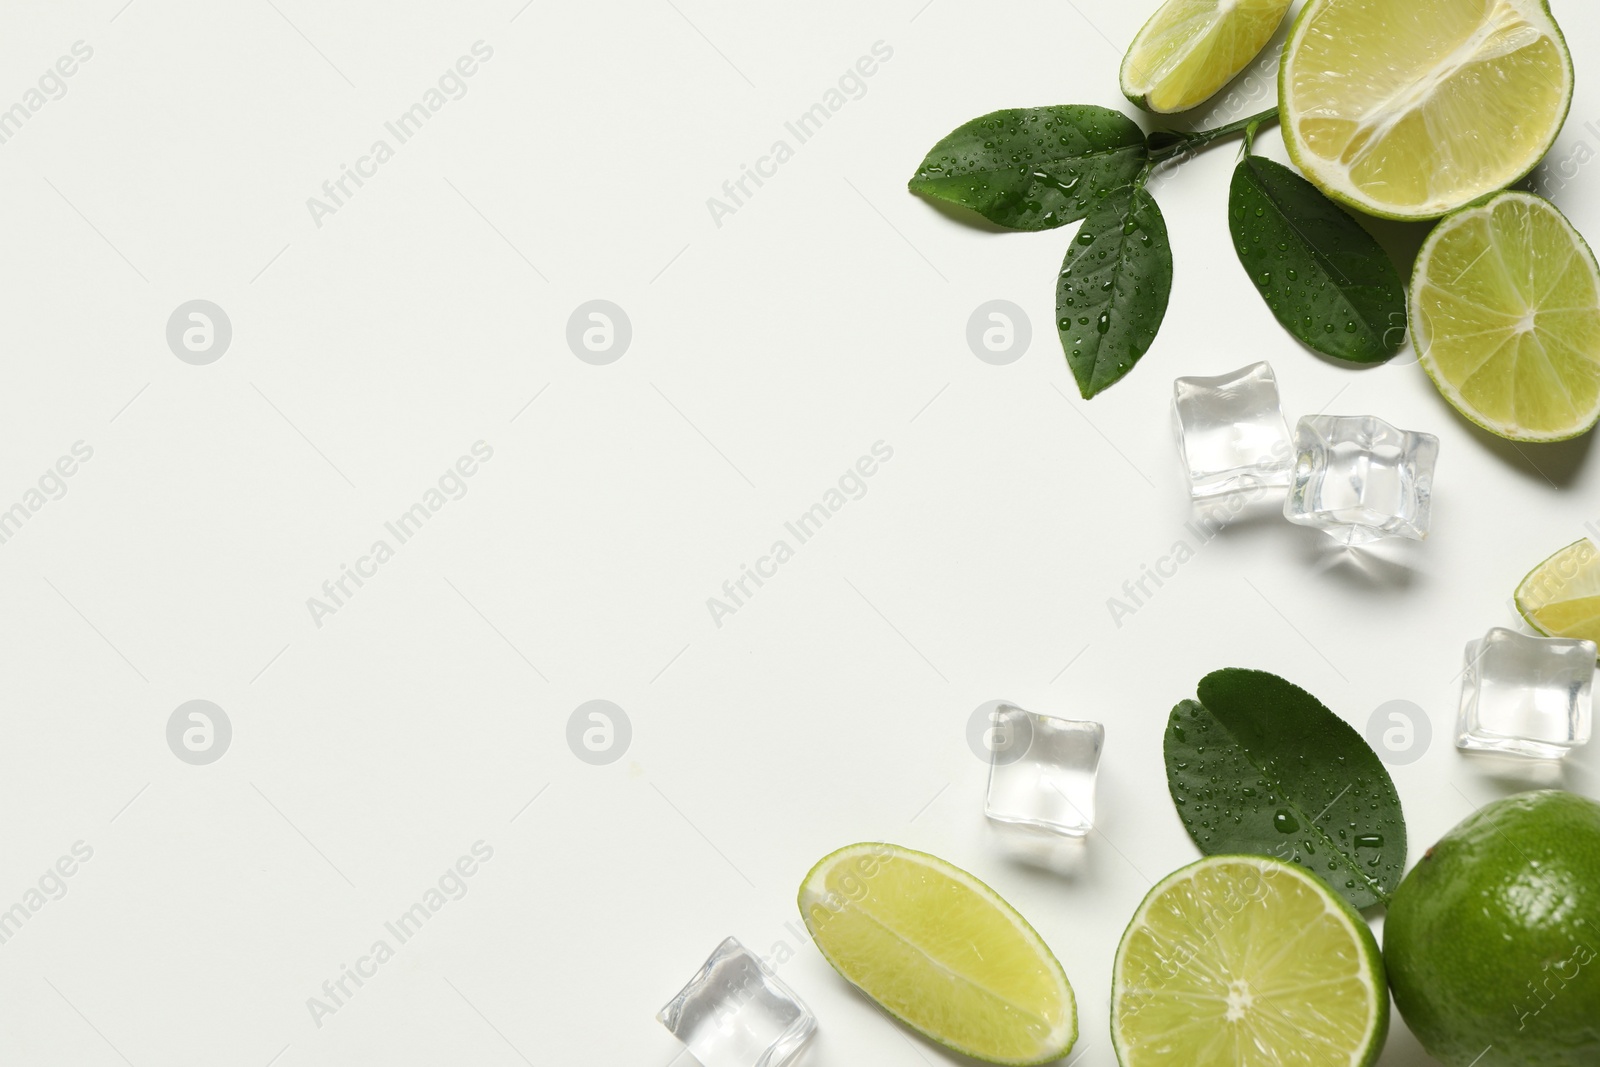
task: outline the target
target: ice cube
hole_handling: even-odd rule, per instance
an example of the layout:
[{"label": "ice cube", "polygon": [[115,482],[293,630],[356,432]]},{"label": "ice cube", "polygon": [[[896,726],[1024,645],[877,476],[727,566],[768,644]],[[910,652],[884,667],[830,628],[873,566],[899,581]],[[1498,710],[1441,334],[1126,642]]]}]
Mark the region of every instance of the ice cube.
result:
[{"label": "ice cube", "polygon": [[731,936],[721,943],[687,985],[658,1014],[657,1019],[678,1038],[703,1067],[780,1067],[793,1061],[816,1028],[813,1015],[788,987],[763,968],[762,962]]},{"label": "ice cube", "polygon": [[992,746],[985,814],[1009,851],[1030,862],[1056,869],[1068,868],[1094,822],[1096,777],[1104,739],[1104,727],[1096,722],[1078,721],[1032,713],[1003,703],[993,711],[994,734],[1006,742]]},{"label": "ice cube", "polygon": [[1258,362],[1226,375],[1214,377],[1180,377],[1174,381],[1174,415],[1180,453],[1190,485],[1191,497],[1197,500],[1260,489],[1288,487],[1293,463],[1289,429],[1282,413],[1276,380],[1269,363]]},{"label": "ice cube", "polygon": [[1592,727],[1592,693],[1596,664],[1596,645],[1591,641],[1534,637],[1503,628],[1494,628],[1481,640],[1467,644],[1459,713],[1457,744],[1459,748],[1555,760],[1589,739]]},{"label": "ice cube", "polygon": [[1438,439],[1432,435],[1400,430],[1374,416],[1313,416],[1301,418],[1296,428],[1293,479],[1283,512],[1290,522],[1321,529],[1340,544],[1359,545],[1390,536],[1423,540],[1429,529],[1433,475],[1438,452]]}]

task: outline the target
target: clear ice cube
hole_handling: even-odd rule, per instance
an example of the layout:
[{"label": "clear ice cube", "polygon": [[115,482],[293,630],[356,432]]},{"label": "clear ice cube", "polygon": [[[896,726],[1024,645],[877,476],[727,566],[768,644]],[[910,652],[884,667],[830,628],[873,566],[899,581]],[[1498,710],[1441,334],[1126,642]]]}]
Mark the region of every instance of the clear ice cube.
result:
[{"label": "clear ice cube", "polygon": [[1197,500],[1265,488],[1280,488],[1289,486],[1293,461],[1289,429],[1282,413],[1276,380],[1270,364],[1258,362],[1226,375],[1211,377],[1178,377],[1174,383],[1174,418],[1180,453],[1190,485],[1191,497]]},{"label": "clear ice cube", "polygon": [[657,1019],[679,1039],[702,1067],[781,1067],[792,1062],[815,1030],[814,1016],[786,985],[764,969],[762,963],[734,937],[724,939],[689,983],[658,1014]]},{"label": "clear ice cube", "polygon": [[1285,517],[1292,522],[1320,529],[1344,545],[1359,545],[1390,536],[1424,540],[1429,528],[1433,474],[1438,452],[1438,439],[1432,435],[1400,430],[1374,416],[1313,416],[1301,418],[1296,428],[1293,479],[1284,508]]},{"label": "clear ice cube", "polygon": [[991,749],[990,775],[984,812],[1009,851],[1028,861],[1054,869],[1070,866],[1083,837],[1092,829],[1095,813],[1095,787],[1099,761],[1104,742],[1104,728],[1100,723],[1066,719],[1031,713],[1014,706],[1001,704],[993,713],[996,733],[1008,741]]},{"label": "clear ice cube", "polygon": [[1588,742],[1592,727],[1592,692],[1596,666],[1596,645],[1590,641],[1534,637],[1497,627],[1480,640],[1468,643],[1459,710],[1457,746],[1464,749],[1550,759],[1560,758],[1572,748]]}]

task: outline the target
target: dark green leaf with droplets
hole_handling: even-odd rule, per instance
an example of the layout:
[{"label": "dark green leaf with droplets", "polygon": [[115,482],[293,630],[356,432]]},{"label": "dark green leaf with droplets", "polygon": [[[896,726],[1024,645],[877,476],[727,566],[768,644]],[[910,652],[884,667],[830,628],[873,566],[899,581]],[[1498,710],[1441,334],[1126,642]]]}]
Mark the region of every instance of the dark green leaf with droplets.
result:
[{"label": "dark green leaf with droplets", "polygon": [[908,185],[914,193],[967,207],[992,222],[1011,229],[1029,231],[1049,229],[1080,220],[1097,204],[1133,183],[1146,161],[1145,135],[1134,122],[1121,113],[1091,104],[999,110],[964,124],[935,144]]},{"label": "dark green leaf with droplets", "polygon": [[1087,400],[1120,380],[1149,349],[1164,317],[1172,285],[1173,263],[1165,221],[1153,197],[1141,186],[1131,186],[1096,206],[1085,220],[1068,251],[1057,284],[1057,327],[1066,357],[1083,397]]},{"label": "dark green leaf with droplets", "polygon": [[1206,676],[1199,685],[1199,701],[1185,700],[1172,710],[1165,736],[1164,751],[1170,792],[1185,827],[1204,854],[1265,854],[1295,862],[1320,876],[1357,909],[1386,902],[1401,880],[1408,850],[1401,803],[1386,768],[1358,732],[1304,690],[1270,673],[1230,668]]},{"label": "dark green leaf with droplets", "polygon": [[1406,341],[1406,296],[1396,267],[1376,240],[1342,209],[1296,172],[1270,159],[1248,154],[1236,168],[1230,195],[1230,231],[1242,265],[1280,323],[1299,340],[1324,355],[1356,363],[1379,363],[1391,358]]}]

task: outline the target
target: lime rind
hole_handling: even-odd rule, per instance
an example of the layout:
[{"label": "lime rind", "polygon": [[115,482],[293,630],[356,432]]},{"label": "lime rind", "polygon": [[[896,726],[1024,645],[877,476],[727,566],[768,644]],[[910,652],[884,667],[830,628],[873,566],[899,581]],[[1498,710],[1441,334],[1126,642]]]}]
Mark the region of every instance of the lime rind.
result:
[{"label": "lime rind", "polygon": [[[1375,217],[1404,221],[1428,220],[1441,217],[1525,179],[1546,156],[1564,127],[1572,105],[1575,76],[1572,58],[1563,33],[1551,12],[1548,0],[1488,0],[1493,10],[1510,9],[1529,21],[1553,44],[1562,72],[1559,107],[1552,113],[1544,136],[1525,150],[1525,157],[1504,172],[1468,190],[1413,206],[1382,201],[1338,180],[1338,169],[1322,165],[1306,144],[1294,119],[1291,81],[1296,50],[1318,16],[1332,6],[1347,0],[1309,0],[1292,24],[1283,49],[1278,78],[1282,136],[1288,154],[1298,169],[1329,197],[1350,208]],[[1521,125],[1527,125],[1528,110],[1524,107],[1516,110]],[[1496,139],[1478,133],[1470,140],[1491,143]]]},{"label": "lime rind", "polygon": [[[992,888],[965,870],[929,854],[882,842],[862,842],[833,851],[815,864],[801,884],[797,900],[802,918],[827,962],[838,974],[878,1004],[886,1013],[935,1043],[966,1056],[1005,1067],[1033,1067],[1061,1059],[1070,1051],[1078,1036],[1076,999],[1065,970],[1033,926]],[[1035,1050],[1026,1055],[1010,1056],[960,1040],[958,1036],[918,1022],[883,999],[870,985],[883,974],[862,975],[841,958],[836,946],[830,946],[826,930],[815,923],[812,909],[819,907],[838,912],[841,904],[829,901],[828,876],[844,861],[866,857],[917,864],[960,885],[1007,922],[1021,943],[1026,946],[1028,959],[1046,970],[1058,996],[1061,1020]],[[953,1021],[960,1017],[959,1005],[940,1005],[949,1010],[945,1016]]]},{"label": "lime rind", "polygon": [[[1501,438],[1526,443],[1553,443],[1581,436],[1600,422],[1600,267],[1586,241],[1558,209],[1540,197],[1517,190],[1486,196],[1450,214],[1432,230],[1419,253],[1409,289],[1410,329],[1419,362],[1446,400],[1470,421]],[[1471,226],[1484,231],[1497,256],[1478,255],[1452,279],[1435,279],[1434,258],[1443,244]],[[1526,225],[1511,226],[1518,235],[1532,235],[1537,227],[1566,238],[1566,247],[1501,246],[1497,231],[1507,229],[1496,217],[1504,210],[1525,212]],[[1479,317],[1484,329],[1446,337],[1437,352],[1431,314],[1448,304],[1451,315]],[[1441,353],[1447,358],[1482,356],[1481,347],[1500,341],[1459,384],[1441,363]],[[1500,280],[1467,279],[1468,271],[1489,270],[1509,252],[1522,258],[1518,273],[1499,267]],[[1558,289],[1586,283],[1586,292],[1564,296],[1584,303],[1552,309],[1536,306]],[[1526,363],[1539,371],[1545,388],[1533,389],[1532,373],[1519,373],[1530,341],[1535,347]],[[1526,426],[1515,420],[1523,405],[1538,416],[1539,426]],[[1538,289],[1536,282],[1549,287],[1539,296],[1514,291],[1519,284]],[[1491,403],[1512,408],[1509,416],[1484,410]],[[1579,317],[1584,321],[1550,323],[1551,316]],[[1560,257],[1559,265],[1538,263],[1540,255]],[[1563,420],[1550,408],[1564,406],[1571,413]],[[1462,386],[1480,383],[1471,394]]]},{"label": "lime rind", "polygon": [[[1180,1062],[1193,1067],[1248,1067],[1285,1062],[1346,1062],[1353,1067],[1369,1067],[1381,1053],[1389,1026],[1389,1000],[1381,950],[1363,918],[1315,875],[1295,865],[1257,854],[1210,856],[1173,873],[1152,888],[1138,907],[1118,946],[1112,979],[1111,1030],[1114,1049],[1121,1067],[1157,1067]],[[1296,988],[1280,991],[1254,987],[1246,977],[1225,974],[1203,952],[1229,935],[1226,924],[1240,918],[1243,908],[1228,916],[1203,891],[1202,879],[1219,874],[1224,882],[1236,887],[1252,877],[1283,878],[1299,892],[1300,900],[1278,899],[1283,909],[1295,905],[1304,913],[1308,898],[1321,903],[1311,920],[1283,911],[1285,925],[1294,927],[1279,937],[1266,936],[1251,928],[1244,959],[1258,972],[1279,966],[1291,950],[1303,956],[1314,947],[1300,944],[1300,936],[1317,926],[1315,918],[1330,919],[1347,937],[1334,946],[1354,951],[1353,969],[1313,982],[1317,999],[1289,1007],[1294,996],[1311,996],[1312,989]],[[1228,997],[1172,992],[1173,1014],[1183,1020],[1174,1029],[1153,1035],[1169,1039],[1145,1055],[1131,1035],[1140,1014],[1159,1004],[1159,992],[1135,987],[1129,962],[1152,926],[1151,915],[1159,905],[1184,920],[1183,911],[1198,909],[1206,922],[1222,913],[1223,925],[1211,931],[1187,922],[1184,933],[1197,935],[1198,947],[1186,940],[1170,953],[1158,954],[1168,982],[1179,983],[1191,963],[1204,958],[1204,982],[1228,980]],[[1257,995],[1280,1016],[1295,1016],[1294,1006],[1307,1009],[1298,1018],[1330,1022],[1341,1013],[1329,990],[1336,981],[1363,993],[1362,1031],[1346,1044],[1331,1045],[1300,1023],[1266,1036],[1285,1044],[1320,1044],[1320,1057],[1305,1056],[1302,1048],[1275,1048],[1262,1045],[1262,1025],[1245,1035],[1220,1030],[1234,1012],[1246,1019]],[[1204,1020],[1195,1016],[1207,1010],[1218,1012],[1218,1028],[1202,1032]],[[1181,1033],[1201,1043],[1200,1053],[1171,1043]],[[1178,904],[1167,906],[1168,896],[1176,890]],[[1346,1001],[1343,1015],[1352,1018]]]}]

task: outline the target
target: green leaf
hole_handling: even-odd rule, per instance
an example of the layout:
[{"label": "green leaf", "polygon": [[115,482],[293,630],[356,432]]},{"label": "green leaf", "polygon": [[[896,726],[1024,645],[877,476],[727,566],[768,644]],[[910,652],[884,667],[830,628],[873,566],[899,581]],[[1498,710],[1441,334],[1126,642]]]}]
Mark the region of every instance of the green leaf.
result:
[{"label": "green leaf", "polygon": [[1207,675],[1199,684],[1199,701],[1183,701],[1172,710],[1163,746],[1170,792],[1185,827],[1204,854],[1266,854],[1299,864],[1319,875],[1357,909],[1387,901],[1401,879],[1407,854],[1406,828],[1399,799],[1386,768],[1358,732],[1305,691],[1270,673],[1230,668]]},{"label": "green leaf", "polygon": [[1281,324],[1299,340],[1324,355],[1356,363],[1379,363],[1393,357],[1407,338],[1405,293],[1396,267],[1375,239],[1342,209],[1296,172],[1272,160],[1248,154],[1236,168],[1230,195],[1230,229],[1239,260]]},{"label": "green leaf", "polygon": [[1064,351],[1083,397],[1087,400],[1120,380],[1151,346],[1164,316],[1172,286],[1173,264],[1165,221],[1153,197],[1142,186],[1132,186],[1095,206],[1084,222],[1065,257],[1057,287],[1057,325]]},{"label": "green leaf", "polygon": [[1119,112],[1090,104],[999,110],[959,126],[932,148],[908,185],[913,193],[963,206],[1006,228],[1028,231],[1049,229],[1082,219],[1095,204],[1133,182],[1146,162],[1145,135],[1134,122]]}]

